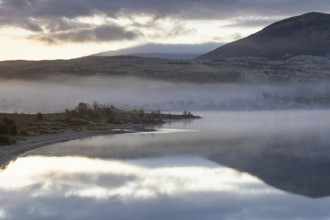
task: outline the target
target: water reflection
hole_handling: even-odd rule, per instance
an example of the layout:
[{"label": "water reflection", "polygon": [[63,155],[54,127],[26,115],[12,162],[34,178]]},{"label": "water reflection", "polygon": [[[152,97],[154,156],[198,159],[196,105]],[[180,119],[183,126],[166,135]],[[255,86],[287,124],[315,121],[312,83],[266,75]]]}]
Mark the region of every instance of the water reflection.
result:
[{"label": "water reflection", "polygon": [[127,134],[98,137],[58,144],[33,151],[9,165],[7,169],[0,174],[0,219],[4,216],[9,219],[42,219],[46,218],[63,219],[153,219],[316,219],[327,219],[330,214],[328,210],[330,198],[312,199],[330,195],[330,152],[328,135],[330,131],[330,111],[281,111],[276,112],[225,112],[203,114],[204,118],[187,124],[177,123],[168,124],[159,131],[151,133]]},{"label": "water reflection", "polygon": [[330,132],[330,111],[279,111],[275,112],[227,112],[208,114],[204,119],[195,121],[187,126],[180,123],[173,123],[154,133],[132,134],[98,137],[77,141],[36,150],[32,154],[60,156],[72,155],[94,157],[98,158],[129,159],[177,155],[198,155],[211,160],[219,164],[228,166],[244,172],[248,172],[273,186],[290,192],[315,198],[330,195],[330,170],[326,168],[330,166],[330,140],[327,136]]},{"label": "water reflection", "polygon": [[221,166],[200,157],[174,157],[143,159],[123,161],[96,159],[81,157],[59,157],[27,156],[19,159],[8,167],[0,177],[1,209],[0,213],[7,219],[104,219],[132,219],[169,219],[203,219],[256,219],[265,215],[274,217],[268,219],[277,219],[284,210],[286,219],[295,216],[304,217],[307,211],[301,210],[299,214],[291,210],[292,208],[303,207],[310,209],[310,205],[318,209],[321,218],[327,208],[323,203],[316,202],[321,206],[316,206],[311,200],[289,195],[268,186],[256,178],[246,173],[242,173],[226,167]]},{"label": "water reflection", "polygon": [[18,159],[16,163],[10,166],[6,172],[1,176],[2,180],[7,180],[0,183],[0,188],[3,190],[14,191],[21,190],[27,187],[40,185],[40,189],[35,197],[54,193],[59,185],[70,187],[64,191],[66,196],[74,195],[84,197],[91,197],[99,199],[107,199],[114,196],[126,199],[145,198],[155,198],[161,195],[174,196],[187,193],[196,192],[218,192],[235,191],[242,194],[257,193],[264,193],[269,191],[269,187],[264,186],[261,181],[247,174],[238,172],[232,169],[218,166],[209,161],[198,157],[144,159],[128,161],[117,161],[94,159],[79,157],[52,157],[32,156]]}]

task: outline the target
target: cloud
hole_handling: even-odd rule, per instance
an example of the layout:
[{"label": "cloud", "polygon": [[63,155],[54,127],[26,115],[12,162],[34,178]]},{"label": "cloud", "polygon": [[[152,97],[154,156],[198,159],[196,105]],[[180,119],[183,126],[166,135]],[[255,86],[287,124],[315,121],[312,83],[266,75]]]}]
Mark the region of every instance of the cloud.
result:
[{"label": "cloud", "polygon": [[[143,0],[139,1],[131,0],[123,0],[119,2],[114,0],[2,0],[0,4],[0,26],[9,26],[22,28],[39,34],[34,38],[49,42],[60,41],[72,42],[77,40],[82,42],[91,41],[117,40],[121,37],[125,40],[132,40],[136,38],[136,33],[125,31],[123,26],[119,27],[115,27],[106,19],[114,19],[126,18],[133,20],[133,16],[146,15],[151,16],[153,20],[159,20],[165,18],[184,20],[205,20],[212,19],[214,20],[243,18],[237,21],[237,26],[255,26],[268,24],[275,17],[280,18],[312,11],[330,11],[330,6],[327,0],[321,0],[315,1],[301,0],[297,6],[297,0],[255,0],[251,1],[241,0],[207,0],[203,1],[193,0],[186,0],[178,1],[170,0],[166,1],[160,0]],[[79,20],[78,18],[100,16],[105,18],[103,24],[88,24]],[[180,35],[185,28],[178,26],[173,32],[174,35]],[[152,22],[148,22],[154,29],[159,28]],[[260,16],[265,16],[269,19],[260,20]],[[244,17],[250,18],[244,21]],[[133,24],[136,28],[139,24]]]},{"label": "cloud", "polygon": [[244,12],[251,12],[251,15],[284,15],[301,13],[312,10],[324,11],[330,9],[327,0],[312,1],[304,0],[300,1],[298,6],[296,0],[256,0],[252,1],[238,0],[204,0],[206,1],[190,0],[177,1],[171,0],[167,1],[157,0],[146,0],[138,1],[130,0],[117,1],[95,0],[3,0],[0,11],[1,15],[5,14],[7,18],[9,11],[11,16],[22,18],[27,18],[31,17],[38,18],[74,18],[84,16],[91,16],[97,14],[102,14],[111,17],[117,17],[120,15],[128,16],[132,14],[151,14],[157,17],[175,16],[180,17],[201,19],[210,17],[219,18],[225,18],[240,15]]},{"label": "cloud", "polygon": [[233,23],[229,24],[223,25],[223,27],[238,27],[242,26],[249,27],[264,27],[281,19],[282,18],[276,17],[249,17],[251,18],[245,17],[240,17],[236,19],[233,19]]},{"label": "cloud", "polygon": [[93,26],[89,24],[77,21],[68,19],[63,17],[59,18],[55,18],[41,22],[42,23],[45,25],[45,29],[48,30],[50,31],[48,32],[54,32],[61,31],[74,30],[88,28],[92,28]]},{"label": "cloud", "polygon": [[113,41],[128,40],[132,40],[138,37],[137,33],[131,31],[127,31],[123,28],[119,26],[113,25],[104,25],[89,29],[82,29],[74,30],[66,32],[61,32],[49,34],[41,35],[36,35],[31,38],[36,39],[50,43],[71,42],[100,42]]}]

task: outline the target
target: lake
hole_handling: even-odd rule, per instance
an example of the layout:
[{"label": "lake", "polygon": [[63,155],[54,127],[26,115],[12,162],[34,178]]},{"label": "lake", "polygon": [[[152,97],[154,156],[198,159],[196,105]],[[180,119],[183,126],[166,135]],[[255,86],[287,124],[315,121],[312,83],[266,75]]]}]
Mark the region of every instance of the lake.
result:
[{"label": "lake", "polygon": [[330,219],[330,213],[330,110],[299,111],[199,112],[203,119],[168,123],[158,127],[155,132],[102,136],[67,142],[40,148],[23,155],[0,172],[0,219],[161,219],[199,219],[247,219],[251,220],[262,219]]}]

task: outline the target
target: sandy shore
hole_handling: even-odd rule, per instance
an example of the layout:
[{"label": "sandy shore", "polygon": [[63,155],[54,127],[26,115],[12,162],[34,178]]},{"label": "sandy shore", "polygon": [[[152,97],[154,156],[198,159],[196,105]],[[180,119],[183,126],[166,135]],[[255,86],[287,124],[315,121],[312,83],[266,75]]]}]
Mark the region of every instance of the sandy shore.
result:
[{"label": "sandy shore", "polygon": [[30,137],[15,144],[0,147],[0,169],[4,168],[13,160],[14,160],[21,155],[31,150],[42,147],[58,143],[79,139],[95,136],[115,134],[125,133],[138,132],[138,130],[128,130],[122,129],[124,130],[116,129],[118,130],[102,131],[88,131],[74,132],[70,132],[55,134]]}]

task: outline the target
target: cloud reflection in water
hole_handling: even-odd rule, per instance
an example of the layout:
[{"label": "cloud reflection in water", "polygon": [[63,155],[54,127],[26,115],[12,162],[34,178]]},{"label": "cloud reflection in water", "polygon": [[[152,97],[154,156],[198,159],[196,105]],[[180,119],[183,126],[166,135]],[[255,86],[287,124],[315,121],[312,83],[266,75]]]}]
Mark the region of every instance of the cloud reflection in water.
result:
[{"label": "cloud reflection in water", "polygon": [[[208,205],[216,200],[219,207],[227,204],[228,199],[233,200],[247,197],[251,199],[266,195],[281,195],[280,191],[270,188],[254,177],[245,173],[241,173],[229,168],[223,167],[200,157],[177,157],[133,160],[123,161],[94,159],[82,157],[57,157],[29,156],[20,158],[9,166],[0,176],[0,185],[1,203],[5,204],[0,213],[6,217],[16,219],[26,215],[35,218],[51,216],[61,217],[61,206],[65,204],[72,209],[72,216],[68,212],[66,218],[74,219],[77,214],[82,218],[76,211],[79,206],[88,208],[89,212],[86,216],[99,214],[95,211],[106,204],[115,204],[122,211],[138,204],[152,203],[150,207],[144,211],[146,216],[154,205],[163,203],[160,213],[169,208],[163,201],[177,201],[174,203],[184,202],[177,209],[188,209]],[[121,212],[113,215],[127,215]],[[15,203],[15,208],[11,208],[11,204]],[[108,209],[102,211],[107,212]]]},{"label": "cloud reflection in water", "polygon": [[122,161],[94,159],[82,157],[59,157],[27,156],[19,159],[8,167],[0,176],[0,204],[4,204],[0,210],[0,214],[6,219],[108,219],[111,215],[111,219],[168,219],[171,215],[171,219],[259,219],[263,216],[274,216],[267,219],[276,219],[283,214],[283,219],[293,219],[288,217],[306,216],[303,209],[300,214],[296,212],[295,207],[307,207],[311,206],[321,211],[320,215],[324,214],[327,209],[326,203],[310,202],[312,200],[288,194],[268,186],[256,178],[246,173],[242,173],[229,168],[223,167],[200,157],[165,157]]},{"label": "cloud reflection in water", "polygon": [[67,187],[64,193],[65,196],[72,196],[91,197],[99,199],[107,199],[113,196],[127,199],[150,198],[155,198],[160,195],[173,196],[180,194],[195,192],[223,192],[234,191],[241,194],[261,193],[270,192],[270,188],[265,186],[258,179],[245,173],[240,173],[232,169],[219,166],[207,160],[197,157],[182,158],[178,157],[165,158],[132,160],[124,162],[120,161],[93,159],[81,157],[53,157],[32,156],[20,158],[7,169],[1,176],[0,190],[9,191],[16,191],[23,190],[32,186],[40,185],[40,189],[38,195],[34,194],[34,196],[53,194],[57,190],[63,186]]}]

